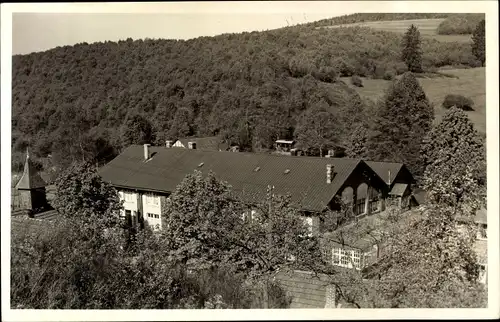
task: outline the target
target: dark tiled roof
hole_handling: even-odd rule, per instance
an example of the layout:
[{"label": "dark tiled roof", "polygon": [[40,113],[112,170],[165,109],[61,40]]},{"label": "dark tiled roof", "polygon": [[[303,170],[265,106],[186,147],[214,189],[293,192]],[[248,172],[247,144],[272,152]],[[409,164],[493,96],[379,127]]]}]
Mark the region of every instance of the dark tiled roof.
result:
[{"label": "dark tiled roof", "polygon": [[[262,200],[268,186],[275,186],[274,193],[282,195],[289,194],[294,202],[301,206],[302,210],[317,211],[324,210],[356,167],[364,165],[363,161],[352,159],[282,156],[268,154],[223,152],[157,147],[149,147],[153,157],[145,163],[143,159],[143,146],[135,145],[129,147],[122,153],[100,170],[100,174],[104,180],[118,187],[170,193],[174,191],[176,187],[188,174],[192,174],[196,170],[202,171],[205,175],[211,169],[219,178],[227,182],[232,186],[232,190],[240,195],[246,201],[250,203]],[[326,164],[333,164],[335,175],[330,185],[326,183]]]},{"label": "dark tiled roof", "polygon": [[178,139],[182,144],[185,148],[188,148],[188,142],[195,142],[196,144],[196,149],[205,150],[210,150],[217,151],[221,150],[224,151],[228,149],[229,147],[226,143],[222,142],[221,138],[216,136],[212,137],[196,138],[188,138]]},{"label": "dark tiled roof", "polygon": [[33,189],[45,187],[46,185],[45,181],[41,177],[36,169],[30,160],[29,156],[27,156],[25,163],[23,175],[19,181],[16,186],[17,189],[24,189],[28,190]]},{"label": "dark tiled roof", "polygon": [[305,272],[294,272],[292,273],[278,273],[275,278],[287,293],[288,295],[292,297],[290,308],[324,308],[326,301],[326,286],[328,283],[324,278]]},{"label": "dark tiled roof", "polygon": [[390,192],[390,195],[401,196],[403,196],[408,186],[408,184],[399,183],[395,183]]},{"label": "dark tiled roof", "polygon": [[[374,170],[380,178],[382,178],[385,183],[387,183],[392,184],[397,175],[401,169],[402,169],[403,165],[402,163],[380,162],[372,161],[366,161],[366,164]],[[389,180],[389,170],[391,173],[390,183]]]}]

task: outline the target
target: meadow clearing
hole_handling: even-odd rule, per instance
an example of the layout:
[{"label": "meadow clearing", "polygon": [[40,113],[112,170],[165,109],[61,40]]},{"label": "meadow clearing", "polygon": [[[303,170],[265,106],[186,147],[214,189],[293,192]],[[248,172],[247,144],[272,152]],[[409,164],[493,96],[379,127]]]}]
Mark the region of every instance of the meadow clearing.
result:
[{"label": "meadow clearing", "polygon": [[[451,94],[459,94],[471,98],[475,103],[473,111],[466,112],[478,131],[482,133],[486,133],[486,89],[485,68],[458,69],[448,69],[442,72],[455,76],[454,77],[418,78],[419,81],[430,101],[433,103],[435,108],[436,122],[438,122],[446,110],[441,106],[446,95]],[[372,99],[377,99],[383,96],[391,81],[380,79],[373,79],[363,78],[363,83],[364,87],[354,87],[350,81],[350,77],[342,78],[344,82],[356,90],[362,97]]]},{"label": "meadow clearing", "polygon": [[373,21],[339,25],[320,27],[317,28],[328,28],[351,27],[355,26],[372,28],[372,29],[376,30],[401,33],[405,33],[412,24],[418,28],[422,36],[433,38],[439,41],[450,42],[460,42],[467,43],[471,41],[471,35],[439,35],[436,31],[440,23],[446,19],[415,19],[413,20],[405,20],[383,21]]}]

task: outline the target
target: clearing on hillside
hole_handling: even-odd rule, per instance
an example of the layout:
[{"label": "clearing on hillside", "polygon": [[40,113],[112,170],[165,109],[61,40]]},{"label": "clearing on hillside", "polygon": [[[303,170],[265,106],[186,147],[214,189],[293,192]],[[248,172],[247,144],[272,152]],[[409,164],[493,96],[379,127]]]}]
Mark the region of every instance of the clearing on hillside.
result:
[{"label": "clearing on hillside", "polygon": [[[474,102],[474,110],[466,112],[478,131],[484,134],[486,133],[486,91],[485,68],[460,69],[454,69],[442,71],[444,73],[452,75],[458,78],[447,77],[429,78],[418,78],[419,81],[430,101],[433,103],[435,108],[436,122],[438,122],[446,111],[441,105],[444,99],[447,94],[459,94],[471,98]],[[377,99],[383,96],[391,81],[376,79],[363,79],[364,87],[359,88],[351,85],[349,78],[342,78],[344,82],[357,91],[362,97],[372,99]]]},{"label": "clearing on hillside", "polygon": [[357,26],[362,27],[366,27],[382,31],[403,33],[413,24],[418,28],[422,36],[433,38],[439,41],[452,42],[461,42],[466,43],[471,42],[471,35],[437,35],[437,29],[440,23],[446,19],[415,19],[413,20],[405,20],[383,21],[374,21],[330,26],[318,27],[319,28],[328,28],[351,27]]}]

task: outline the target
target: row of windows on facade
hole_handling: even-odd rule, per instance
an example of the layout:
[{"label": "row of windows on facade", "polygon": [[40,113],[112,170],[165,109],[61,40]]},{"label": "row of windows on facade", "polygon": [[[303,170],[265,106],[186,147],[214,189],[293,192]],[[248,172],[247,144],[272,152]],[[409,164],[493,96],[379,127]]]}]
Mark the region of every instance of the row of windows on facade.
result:
[{"label": "row of windows on facade", "polygon": [[[160,198],[159,197],[152,194],[145,194],[145,202],[147,203],[145,204],[158,206],[160,202]],[[127,202],[132,202],[136,201],[137,197],[137,195],[133,193],[124,192],[124,200]]]}]

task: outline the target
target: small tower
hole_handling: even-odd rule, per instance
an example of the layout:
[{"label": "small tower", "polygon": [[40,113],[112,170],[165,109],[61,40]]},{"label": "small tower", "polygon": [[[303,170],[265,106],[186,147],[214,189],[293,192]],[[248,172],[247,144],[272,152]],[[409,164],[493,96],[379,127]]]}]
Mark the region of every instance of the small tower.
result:
[{"label": "small tower", "polygon": [[47,206],[46,193],[46,184],[44,180],[40,176],[30,160],[29,153],[27,149],[26,156],[26,160],[23,174],[16,186],[16,188],[19,192],[20,204],[20,208],[29,210],[32,212],[36,212],[38,210]]}]

